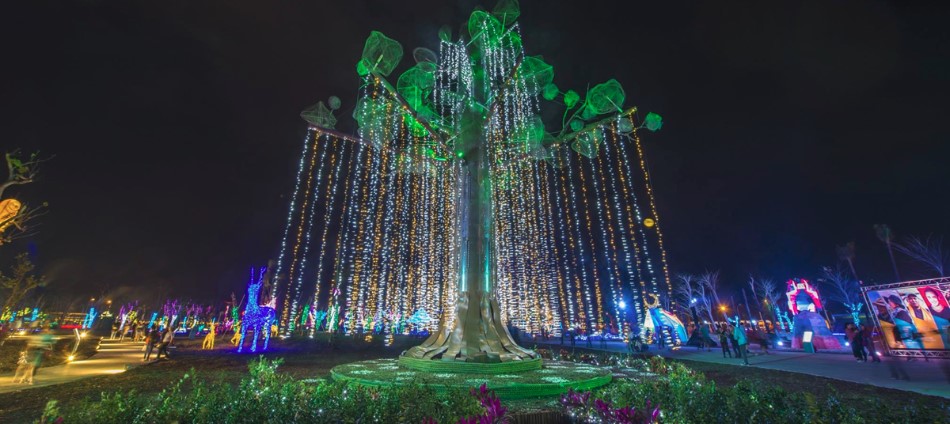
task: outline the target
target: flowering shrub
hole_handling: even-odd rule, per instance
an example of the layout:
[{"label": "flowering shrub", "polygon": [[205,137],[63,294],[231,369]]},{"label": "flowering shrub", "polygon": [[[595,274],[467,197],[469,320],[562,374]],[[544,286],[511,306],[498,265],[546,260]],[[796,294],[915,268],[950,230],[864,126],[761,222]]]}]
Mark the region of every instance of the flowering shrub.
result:
[{"label": "flowering shrub", "polygon": [[457,424],[506,424],[510,421],[504,416],[508,409],[503,406],[493,391],[488,390],[486,385],[482,384],[478,389],[471,389],[470,393],[473,398],[477,399],[484,409],[484,413],[476,416],[463,418],[459,420]]},{"label": "flowering shrub", "polygon": [[[502,423],[505,410],[491,391],[474,397],[461,390],[439,394],[432,387],[416,384],[395,387],[373,388],[328,381],[300,381],[275,371],[282,361],[261,359],[249,363],[249,374],[237,386],[210,382],[191,371],[170,387],[156,395],[136,393],[103,393],[97,401],[86,400],[61,412],[65,423],[281,423],[304,422],[309,423],[402,422],[457,423],[464,417],[479,417],[477,423]],[[480,421],[486,416],[494,421]]]},{"label": "flowering shrub", "polygon": [[572,420],[579,422],[590,422],[624,424],[649,424],[658,422],[660,411],[659,407],[651,408],[649,400],[643,410],[630,406],[615,408],[610,401],[599,399],[591,400],[592,392],[576,392],[569,390],[567,394],[562,395],[561,403]]}]

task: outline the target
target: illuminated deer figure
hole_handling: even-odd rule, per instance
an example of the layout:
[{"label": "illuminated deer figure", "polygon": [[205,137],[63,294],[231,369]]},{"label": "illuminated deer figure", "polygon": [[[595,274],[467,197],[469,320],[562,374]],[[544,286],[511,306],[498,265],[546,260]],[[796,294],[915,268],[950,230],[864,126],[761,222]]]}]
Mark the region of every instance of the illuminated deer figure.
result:
[{"label": "illuminated deer figure", "polygon": [[277,318],[273,307],[259,305],[259,294],[264,281],[266,267],[261,267],[258,277],[255,283],[253,267],[251,273],[251,281],[248,286],[247,297],[247,302],[240,328],[240,339],[238,343],[238,352],[242,352],[245,335],[250,330],[252,337],[251,352],[256,352],[257,346],[257,342],[262,333],[264,337],[264,343],[263,350],[267,349],[271,333],[271,327]]}]

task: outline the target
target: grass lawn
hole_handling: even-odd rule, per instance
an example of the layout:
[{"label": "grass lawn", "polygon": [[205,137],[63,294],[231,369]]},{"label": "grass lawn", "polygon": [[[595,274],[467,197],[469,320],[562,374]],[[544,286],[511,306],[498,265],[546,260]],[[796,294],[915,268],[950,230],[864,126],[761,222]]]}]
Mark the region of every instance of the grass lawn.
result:
[{"label": "grass lawn", "polygon": [[[55,386],[35,388],[11,393],[0,394],[0,421],[13,423],[30,422],[38,418],[47,400],[56,399],[64,411],[81,399],[96,398],[103,392],[126,392],[131,390],[147,393],[157,393],[177,381],[193,367],[204,377],[220,381],[236,383],[247,374],[247,362],[259,355],[253,354],[235,354],[231,346],[220,341],[215,351],[200,351],[201,340],[179,340],[170,360],[163,360],[119,374],[89,378]],[[728,366],[688,361],[684,361],[688,366],[705,374],[719,386],[731,386],[741,379],[761,380],[767,384],[782,387],[789,391],[808,391],[819,395],[837,391],[842,400],[873,397],[883,402],[898,404],[913,399],[922,404],[938,408],[946,401],[941,398],[800,374],[746,367]],[[265,357],[285,359],[279,370],[300,379],[327,378],[334,366],[351,362],[396,357],[407,347],[419,343],[419,339],[397,341],[397,345],[386,347],[376,344],[341,342],[337,348],[330,348],[325,341],[275,342]],[[558,409],[557,399],[528,399],[503,402],[515,414]]]}]

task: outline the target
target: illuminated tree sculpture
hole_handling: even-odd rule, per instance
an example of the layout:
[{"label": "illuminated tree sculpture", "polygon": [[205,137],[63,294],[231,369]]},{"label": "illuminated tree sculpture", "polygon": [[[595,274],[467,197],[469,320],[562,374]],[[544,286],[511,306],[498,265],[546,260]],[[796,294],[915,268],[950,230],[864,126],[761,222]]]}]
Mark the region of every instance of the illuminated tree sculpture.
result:
[{"label": "illuminated tree sculpture", "polygon": [[[403,49],[397,42],[374,30],[367,40],[356,71],[364,80],[353,116],[359,127],[355,137],[333,130],[338,99],[315,105],[301,114],[311,125],[302,155],[271,296],[279,300],[280,325],[283,336],[305,332],[298,327],[304,306],[339,305],[348,332],[360,327],[372,317],[409,316],[421,309],[438,321],[418,326],[434,330],[429,340],[403,355],[410,358],[500,362],[537,358],[536,354],[515,344],[507,325],[532,333],[556,334],[571,328],[589,333],[626,331],[629,322],[624,299],[632,300],[634,321],[644,317],[643,293],[670,289],[656,210],[634,121],[636,108],[623,109],[625,94],[618,81],[610,80],[589,89],[584,98],[572,89],[562,93],[553,83],[553,67],[537,56],[524,54],[516,1],[502,1],[491,13],[476,9],[456,40],[447,29],[440,31],[439,53],[418,47],[412,54],[416,64],[400,74],[394,87],[387,79],[402,59]],[[539,96],[564,106],[560,127],[553,131],[543,123]],[[659,115],[648,114],[641,125],[653,131],[662,127]],[[312,293],[303,284],[315,280]]]}]

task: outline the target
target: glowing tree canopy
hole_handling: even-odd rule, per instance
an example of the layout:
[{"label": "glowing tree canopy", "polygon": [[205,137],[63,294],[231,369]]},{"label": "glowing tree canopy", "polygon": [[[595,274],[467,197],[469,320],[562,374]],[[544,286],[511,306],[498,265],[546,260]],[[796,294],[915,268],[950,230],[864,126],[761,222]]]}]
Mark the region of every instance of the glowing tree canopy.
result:
[{"label": "glowing tree canopy", "polygon": [[[636,108],[623,108],[627,96],[617,79],[592,86],[583,97],[572,89],[562,92],[554,83],[554,68],[539,56],[527,56],[523,48],[517,1],[502,1],[493,11],[475,10],[457,38],[443,28],[437,53],[420,47],[411,51],[415,63],[388,82],[403,60],[404,50],[399,43],[374,30],[368,38],[355,70],[364,79],[353,115],[359,127],[355,137],[332,130],[339,99],[317,104],[301,114],[312,125],[304,144],[277,267],[278,278],[268,296],[277,299],[282,336],[316,331],[320,323],[299,329],[305,309],[337,311],[344,331],[368,330],[381,320],[416,318],[420,309],[433,317],[429,323],[410,322],[413,327],[434,330],[427,342],[405,353],[408,357],[492,362],[531,359],[537,355],[514,344],[508,325],[532,333],[556,334],[569,330],[592,334],[628,332],[632,323],[644,323],[644,292],[669,298],[669,279],[650,182],[635,123]],[[544,123],[539,96],[563,110],[559,128]],[[642,125],[656,131],[663,123],[658,114],[648,114]]]}]

